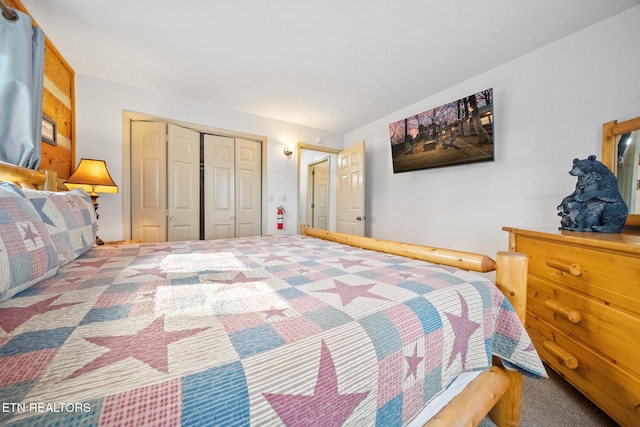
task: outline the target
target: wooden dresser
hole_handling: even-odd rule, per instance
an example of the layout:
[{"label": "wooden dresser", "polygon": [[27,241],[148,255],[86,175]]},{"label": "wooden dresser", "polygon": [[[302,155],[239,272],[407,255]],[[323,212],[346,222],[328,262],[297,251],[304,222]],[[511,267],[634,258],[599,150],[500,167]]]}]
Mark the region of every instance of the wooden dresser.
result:
[{"label": "wooden dresser", "polygon": [[640,426],[640,233],[628,232],[617,234],[574,232],[555,229],[522,229],[503,227],[509,234],[510,250],[525,253],[529,260],[526,326],[543,361],[623,426]]}]

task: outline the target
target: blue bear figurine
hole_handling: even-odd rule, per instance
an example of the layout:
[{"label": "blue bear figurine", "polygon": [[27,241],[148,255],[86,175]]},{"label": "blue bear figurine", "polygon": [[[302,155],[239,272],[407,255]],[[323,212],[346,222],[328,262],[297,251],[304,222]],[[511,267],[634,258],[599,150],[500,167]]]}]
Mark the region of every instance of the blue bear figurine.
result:
[{"label": "blue bear figurine", "polygon": [[573,167],[569,173],[577,177],[578,181],[574,192],[563,199],[561,203],[557,208],[561,217],[561,229],[577,231],[590,231],[608,233],[618,233],[624,225],[628,214],[628,208],[619,191],[615,175],[602,163],[596,160],[596,156],[592,155],[583,160],[573,159]]}]

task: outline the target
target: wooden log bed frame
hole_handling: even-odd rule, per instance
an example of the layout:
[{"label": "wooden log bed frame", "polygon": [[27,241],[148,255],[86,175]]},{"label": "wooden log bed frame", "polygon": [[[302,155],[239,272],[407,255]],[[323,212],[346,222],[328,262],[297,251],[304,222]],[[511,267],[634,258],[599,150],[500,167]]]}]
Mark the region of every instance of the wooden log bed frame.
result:
[{"label": "wooden log bed frame", "polygon": [[[523,323],[526,309],[527,259],[525,255],[514,252],[499,252],[495,261],[486,255],[356,236],[315,229],[302,225],[300,232],[304,235],[362,248],[411,258],[482,273],[495,271],[497,287],[504,293]],[[495,357],[492,367],[482,373],[425,425],[425,427],[466,426],[474,426],[480,423],[488,413],[497,426],[518,426],[520,422],[520,408],[522,389],[522,376],[519,372],[506,370]],[[0,162],[0,181],[11,181],[23,187],[54,191],[60,187],[55,172],[38,171]]]}]

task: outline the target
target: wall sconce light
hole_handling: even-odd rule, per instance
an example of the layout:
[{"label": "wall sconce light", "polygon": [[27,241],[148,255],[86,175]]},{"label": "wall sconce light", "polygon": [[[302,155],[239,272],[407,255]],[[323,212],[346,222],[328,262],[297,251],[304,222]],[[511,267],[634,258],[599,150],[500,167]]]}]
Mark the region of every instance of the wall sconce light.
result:
[{"label": "wall sconce light", "polygon": [[288,146],[285,146],[283,151],[285,155],[286,155],[288,159],[290,159],[293,152]]}]

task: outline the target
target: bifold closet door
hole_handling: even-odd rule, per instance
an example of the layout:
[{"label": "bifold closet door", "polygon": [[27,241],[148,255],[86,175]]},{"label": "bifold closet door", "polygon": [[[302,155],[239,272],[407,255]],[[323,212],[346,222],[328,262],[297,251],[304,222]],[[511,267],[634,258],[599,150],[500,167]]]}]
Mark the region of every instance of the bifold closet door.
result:
[{"label": "bifold closet door", "polygon": [[132,239],[150,242],[184,240],[196,240],[200,238],[200,165],[204,164],[203,189],[204,239],[216,239],[260,235],[262,231],[262,142],[226,136],[203,134],[203,159],[200,158],[200,132],[163,122],[133,121],[131,127]]},{"label": "bifold closet door", "polygon": [[132,233],[132,239],[150,242],[185,240],[199,240],[200,193],[199,189],[200,145],[200,133],[191,130],[162,122],[140,122],[131,122],[131,139]]},{"label": "bifold closet door", "polygon": [[235,138],[206,134],[204,138],[204,210],[205,214],[204,223],[205,232],[204,236],[206,240],[215,239],[230,238],[235,237]]},{"label": "bifold closet door", "polygon": [[189,129],[174,125],[168,123],[167,166],[167,181],[168,185],[167,198],[168,213],[167,230],[168,241],[199,240],[200,236],[200,133]]},{"label": "bifold closet door", "polygon": [[261,234],[261,181],[262,147],[260,142],[224,136],[210,135],[204,135],[204,217],[205,239],[214,239],[251,236]]},{"label": "bifold closet door", "polygon": [[262,186],[262,171],[261,167],[262,163],[262,146],[260,142],[237,138],[235,150],[236,154],[235,176],[236,182],[236,237],[245,237],[259,235],[261,234],[262,214],[262,205],[261,200]]},{"label": "bifold closet door", "polygon": [[167,240],[167,201],[166,146],[167,124],[163,122],[154,122],[136,121],[131,123],[131,207],[132,239],[144,242],[163,242]]}]

